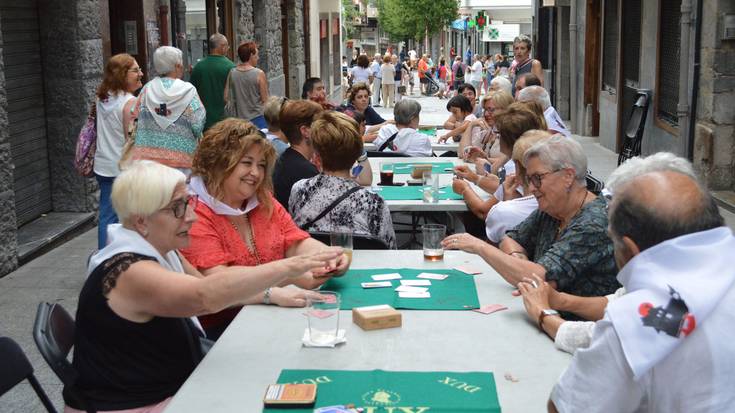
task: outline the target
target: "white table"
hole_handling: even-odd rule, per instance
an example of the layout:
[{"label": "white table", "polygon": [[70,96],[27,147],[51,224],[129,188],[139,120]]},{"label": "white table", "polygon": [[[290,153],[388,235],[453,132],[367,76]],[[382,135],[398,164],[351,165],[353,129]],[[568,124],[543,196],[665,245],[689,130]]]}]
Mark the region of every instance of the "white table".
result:
[{"label": "white table", "polygon": [[[438,137],[448,132],[448,130],[442,129],[437,129],[435,136],[429,136],[432,144],[432,150],[436,152],[458,151],[459,142],[454,142],[453,138],[443,143],[438,143]],[[377,151],[378,147],[374,143],[370,142],[364,142],[364,149],[368,151]]]},{"label": "white table", "polygon": [[[391,212],[460,212],[468,210],[467,206],[463,200],[441,200],[436,203],[426,203],[421,200],[387,200],[386,202]],[[391,157],[379,158],[369,158],[370,163],[373,173],[373,188],[381,188],[377,185],[380,181],[379,167],[382,162],[401,163],[409,162],[414,163],[449,162],[456,166],[465,164],[465,162],[455,157],[442,158],[438,157]],[[453,176],[452,172],[441,172],[439,179],[439,183],[440,187],[445,187],[445,191],[451,191],[451,187]],[[410,174],[394,174],[394,182],[404,182],[411,178]],[[470,168],[474,170],[474,164],[467,164]]]},{"label": "white table", "polygon": [[[485,271],[475,278],[481,305],[496,303],[506,305],[510,309],[488,315],[468,311],[420,311],[402,310],[403,327],[365,332],[351,322],[351,311],[340,311],[340,327],[346,329],[347,343],[333,349],[303,348],[300,341],[307,324],[302,309],[290,309],[259,305],[249,306],[241,312],[174,397],[166,412],[261,412],[265,386],[275,383],[281,369],[314,369],[420,371],[490,371],[494,373],[500,404],[504,413],[545,411],[548,397],[553,386],[570,361],[569,355],[555,349],[553,342],[528,319],[521,300],[511,296],[512,288],[477,256],[455,251],[446,251],[443,263],[425,263],[421,250],[381,251],[354,251],[353,268],[405,267],[437,270],[467,263]],[[518,381],[514,382],[505,378],[506,373]]]}]

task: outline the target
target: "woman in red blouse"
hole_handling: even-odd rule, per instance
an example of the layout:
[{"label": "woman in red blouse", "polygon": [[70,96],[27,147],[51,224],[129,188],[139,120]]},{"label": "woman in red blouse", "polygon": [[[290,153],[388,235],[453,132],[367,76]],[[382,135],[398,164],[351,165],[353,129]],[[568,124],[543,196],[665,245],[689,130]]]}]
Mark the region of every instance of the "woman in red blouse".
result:
[{"label": "woman in red blouse", "polygon": [[[189,232],[191,242],[189,247],[181,251],[190,263],[199,269],[205,276],[231,266],[253,266],[307,252],[325,248],[324,244],[311,238],[308,233],[298,228],[285,208],[273,198],[271,176],[275,160],[275,150],[250,122],[231,118],[219,122],[206,132],[194,155],[190,187],[200,198],[196,210],[198,218]],[[350,261],[344,256],[332,262],[324,273],[308,273],[292,281],[297,287],[274,287],[253,298],[251,304],[262,303],[293,307],[304,307],[310,289],[316,288],[328,280],[330,276],[345,273]],[[200,317],[201,322],[210,338],[217,339],[241,308],[237,307],[224,310],[218,313]]]}]

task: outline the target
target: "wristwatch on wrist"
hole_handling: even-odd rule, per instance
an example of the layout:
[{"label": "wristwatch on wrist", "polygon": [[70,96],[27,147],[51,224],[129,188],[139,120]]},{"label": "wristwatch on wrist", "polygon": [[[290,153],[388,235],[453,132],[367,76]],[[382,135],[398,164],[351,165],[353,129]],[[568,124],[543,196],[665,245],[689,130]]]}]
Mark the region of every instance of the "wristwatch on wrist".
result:
[{"label": "wristwatch on wrist", "polygon": [[368,158],[367,151],[364,151],[362,155],[359,157],[358,157],[357,161],[358,163],[366,161]]},{"label": "wristwatch on wrist", "polygon": [[543,326],[542,328],[544,318],[548,316],[559,316],[559,312],[555,310],[551,309],[543,309],[540,314],[538,320],[538,326],[541,331],[543,331]]},{"label": "wristwatch on wrist", "polygon": [[263,303],[267,305],[271,304],[271,296],[272,290],[271,288],[267,288],[264,293],[263,299]]}]

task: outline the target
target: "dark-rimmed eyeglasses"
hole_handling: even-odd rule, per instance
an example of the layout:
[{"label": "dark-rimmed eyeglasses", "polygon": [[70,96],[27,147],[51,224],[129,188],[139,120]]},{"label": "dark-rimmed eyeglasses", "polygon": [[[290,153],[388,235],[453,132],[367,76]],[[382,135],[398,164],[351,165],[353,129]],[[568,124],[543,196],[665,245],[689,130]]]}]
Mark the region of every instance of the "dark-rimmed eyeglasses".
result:
[{"label": "dark-rimmed eyeglasses", "polygon": [[196,207],[198,202],[198,195],[191,194],[184,198],[175,201],[168,207],[162,208],[162,210],[168,210],[172,211],[174,218],[180,219],[184,217],[186,213],[187,207],[190,207],[193,211]]},{"label": "dark-rimmed eyeglasses", "polygon": [[548,175],[555,173],[561,170],[562,169],[558,169],[556,170],[547,172],[539,174],[535,174],[528,176],[529,182],[533,184],[536,188],[540,188],[542,184],[543,179]]}]

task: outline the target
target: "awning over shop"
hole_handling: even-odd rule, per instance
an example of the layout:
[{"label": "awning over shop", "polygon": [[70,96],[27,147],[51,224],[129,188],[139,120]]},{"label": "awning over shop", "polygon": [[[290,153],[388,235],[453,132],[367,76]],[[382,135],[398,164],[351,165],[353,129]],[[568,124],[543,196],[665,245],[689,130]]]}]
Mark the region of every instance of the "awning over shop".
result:
[{"label": "awning over shop", "polygon": [[466,31],[467,27],[467,25],[466,18],[462,18],[456,20],[452,22],[451,27],[453,29],[464,31]]}]

